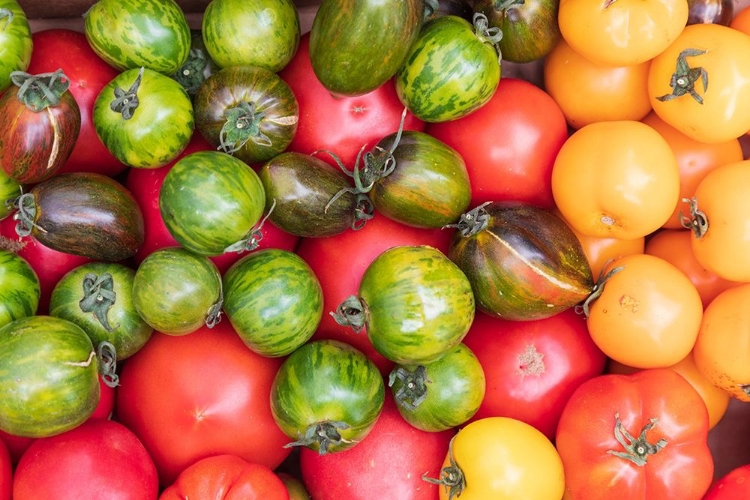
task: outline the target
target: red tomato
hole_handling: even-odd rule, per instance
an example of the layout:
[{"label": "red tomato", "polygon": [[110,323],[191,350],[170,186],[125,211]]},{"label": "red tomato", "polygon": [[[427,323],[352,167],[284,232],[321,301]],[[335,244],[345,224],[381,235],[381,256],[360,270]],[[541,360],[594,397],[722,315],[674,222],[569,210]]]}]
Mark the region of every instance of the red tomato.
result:
[{"label": "red tomato", "polygon": [[386,391],[385,403],[381,414],[371,432],[355,446],[345,451],[321,455],[308,448],[301,448],[300,463],[302,479],[311,497],[317,500],[369,500],[376,498],[406,500],[436,500],[439,486],[424,481],[421,476],[438,477],[454,431],[427,432],[417,429],[403,419],[397,409],[390,392]]},{"label": "red tomato", "polygon": [[706,406],[698,393],[686,379],[671,369],[660,368],[641,371],[631,375],[606,374],[582,383],[571,396],[562,413],[556,437],[556,445],[565,469],[566,492],[571,499],[582,500],[608,498],[635,500],[700,500],[711,484],[714,467],[712,455],[707,443],[709,421]]},{"label": "red tomato", "polygon": [[[293,59],[278,74],[290,87],[296,96],[300,109],[298,126],[295,136],[287,150],[308,154],[320,149],[328,150],[336,154],[348,169],[353,168],[357,154],[364,145],[368,150],[384,137],[398,130],[404,108],[397,96],[393,79],[371,92],[361,96],[336,98],[320,83],[313,70],[309,54],[309,32],[301,37],[298,49]],[[424,123],[408,112],[403,127],[407,130],[424,130]],[[329,155],[320,155],[321,159],[335,165]]]},{"label": "red tomato", "polygon": [[35,438],[24,437],[12,435],[0,430],[0,440],[5,446],[9,452],[11,461],[13,464],[17,464],[23,454],[35,440]]},{"label": "red tomato", "polygon": [[703,498],[703,500],[736,500],[750,498],[750,463],[733,469],[718,480],[713,485]]},{"label": "red tomato", "polygon": [[468,116],[456,120],[428,125],[425,131],[457,150],[465,160],[472,188],[472,207],[487,201],[516,200],[548,208],[554,207],[551,185],[552,168],[556,156],[568,136],[566,119],[560,107],[549,94],[527,81],[511,78],[502,78],[496,92],[489,102]]},{"label": "red tomato", "polygon": [[174,484],[165,489],[160,496],[158,500],[189,500],[194,499],[217,500],[289,500],[289,495],[284,483],[271,469],[264,465],[248,462],[240,457],[224,454],[201,459],[182,471]]},{"label": "red tomato", "polygon": [[1,438],[0,440],[0,500],[11,500],[13,466],[9,450]]},{"label": "red tomato", "polygon": [[297,249],[297,254],[303,258],[311,267],[320,281],[324,297],[324,314],[313,339],[336,339],[350,344],[364,353],[373,360],[384,375],[389,373],[393,364],[374,349],[364,329],[356,334],[350,327],[338,325],[328,312],[334,311],[348,296],[357,294],[362,275],[373,260],[388,248],[401,245],[431,245],[446,254],[452,233],[438,229],[420,229],[407,226],[377,214],[373,219],[369,220],[362,229],[355,231],[348,231],[332,237],[303,239]]},{"label": "red tomato", "polygon": [[100,399],[94,411],[89,418],[109,419],[113,412],[116,390],[117,389],[106,384],[100,375],[99,379],[100,391]]},{"label": "red tomato", "polygon": [[119,74],[117,70],[107,64],[93,51],[83,32],[61,28],[53,28],[35,32],[32,36],[33,50],[27,73],[34,74],[53,72],[61,68],[71,82],[69,89],[79,106],[81,117],[81,127],[78,139],[70,157],[60,172],[87,171],[96,172],[113,177],[127,168],[109,152],[96,134],[92,119],[94,103],[102,88]]},{"label": "red tomato", "polygon": [[155,500],[158,496],[158,481],[155,466],[143,445],[129,429],[115,421],[103,419],[92,419],[71,430],[55,436],[35,440],[22,457],[15,472],[13,487],[13,500],[37,500],[41,499],[72,500]]},{"label": "red tomato", "polygon": [[138,435],[154,459],[162,485],[171,485],[182,470],[201,458],[226,452],[275,469],[290,453],[290,449],[282,447],[290,441],[275,424],[270,407],[271,384],[282,361],[277,358],[265,358],[247,349],[229,322],[224,320],[212,329],[204,327],[186,336],[171,336],[156,332],[142,349],[123,363],[116,400],[116,417]]},{"label": "red tomato", "polygon": [[485,372],[486,392],[484,400],[472,420],[498,416],[515,418],[535,427],[550,439],[554,438],[561,412],[571,394],[581,383],[603,372],[606,361],[605,355],[598,349],[589,336],[584,317],[570,309],[546,319],[529,321],[508,321],[478,313],[464,342],[476,355]]}]

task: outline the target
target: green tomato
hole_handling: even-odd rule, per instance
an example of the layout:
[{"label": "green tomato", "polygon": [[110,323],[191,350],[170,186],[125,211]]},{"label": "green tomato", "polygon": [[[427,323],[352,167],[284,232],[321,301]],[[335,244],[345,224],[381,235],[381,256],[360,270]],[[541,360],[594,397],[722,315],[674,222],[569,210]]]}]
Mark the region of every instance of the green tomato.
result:
[{"label": "green tomato", "polygon": [[12,252],[5,250],[0,250],[0,327],[20,318],[36,315],[40,297],[40,282],[34,270],[25,259]]},{"label": "green tomato", "polygon": [[33,47],[33,43],[29,23],[25,13],[22,8],[16,0],[0,0],[0,93],[11,85],[10,74],[14,71],[25,71],[29,66]]}]

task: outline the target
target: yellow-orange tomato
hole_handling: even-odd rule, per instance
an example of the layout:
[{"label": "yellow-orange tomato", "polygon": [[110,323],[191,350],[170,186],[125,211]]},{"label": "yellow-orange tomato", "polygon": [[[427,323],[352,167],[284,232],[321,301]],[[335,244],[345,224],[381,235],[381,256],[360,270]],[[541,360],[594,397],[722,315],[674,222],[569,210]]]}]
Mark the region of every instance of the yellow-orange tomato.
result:
[{"label": "yellow-orange tomato", "polygon": [[675,42],[651,61],[648,82],[649,93],[654,111],[666,122],[697,141],[712,143],[724,142],[744,135],[750,128],[750,36],[738,30],[718,24],[694,24],[686,26]]},{"label": "yellow-orange tomato", "polygon": [[663,258],[681,270],[690,280],[699,292],[704,308],[722,291],[741,284],[733,281],[726,280],[707,270],[700,264],[693,253],[691,240],[692,232],[686,229],[665,229],[655,233],[648,241],[645,246],[645,253]]},{"label": "yellow-orange tomato", "polygon": [[569,125],[576,130],[592,122],[619,120],[640,120],[652,109],[648,93],[647,80],[650,62],[626,66],[613,66],[592,62],[572,49],[562,38],[545,58],[543,72],[545,89],[559,105]]},{"label": "yellow-orange tomato", "polygon": [[689,11],[688,4],[685,0],[643,0],[639,2],[607,0],[559,0],[558,22],[562,36],[576,51],[593,61],[614,66],[624,66],[642,63],[651,59],[664,50],[675,40],[687,23]]},{"label": "yellow-orange tomato", "polygon": [[739,140],[735,138],[730,140],[711,144],[698,141],[689,137],[664,121],[652,111],[642,121],[656,130],[664,137],[672,148],[678,165],[680,180],[680,198],[671,217],[666,221],[663,227],[672,229],[683,228],[680,218],[680,214],[689,215],[689,205],[681,199],[686,198],[692,198],[698,184],[708,172],[717,167],[724,164],[743,160],[743,152]]},{"label": "yellow-orange tomato", "polygon": [[[709,429],[713,428],[725,415],[731,398],[728,392],[716,386],[708,379],[703,374],[696,365],[693,351],[687,357],[673,365],[668,367],[684,377],[694,388],[699,394],[706,405],[709,417]],[[619,374],[631,374],[641,370],[640,369],[631,367],[613,360],[609,360],[606,369],[606,373]]]},{"label": "yellow-orange tomato", "polygon": [[750,401],[750,307],[750,284],[744,284],[724,291],[717,296],[706,309],[695,347],[695,362],[701,373],[715,385],[726,391],[733,397],[742,401]]},{"label": "yellow-orange tomato", "polygon": [[748,188],[750,184],[750,159],[719,166],[708,173],[698,185],[695,192],[695,206],[691,209],[693,230],[691,241],[693,253],[700,264],[706,269],[727,280],[742,282],[750,282],[750,199]]},{"label": "yellow-orange tomato", "polygon": [[750,6],[746,6],[746,7],[736,13],[730,22],[729,27],[743,32],[746,34],[750,35]]},{"label": "yellow-orange tomato", "polygon": [[700,327],[703,311],[700,297],[694,286],[680,270],[661,258],[646,254],[635,254],[618,259],[606,267],[606,272],[614,271],[604,280],[596,284],[601,293],[588,303],[587,324],[590,335],[599,348],[610,358],[621,363],[638,368],[652,368],[667,367],[677,363],[689,354],[693,347]]},{"label": "yellow-orange tomato", "polygon": [[572,134],[562,146],[553,164],[552,188],[555,205],[571,226],[584,235],[622,239],[642,238],[660,228],[672,213],[677,203],[679,191],[679,173],[674,153],[664,138],[652,128],[639,121],[625,121],[598,122],[587,125]]}]

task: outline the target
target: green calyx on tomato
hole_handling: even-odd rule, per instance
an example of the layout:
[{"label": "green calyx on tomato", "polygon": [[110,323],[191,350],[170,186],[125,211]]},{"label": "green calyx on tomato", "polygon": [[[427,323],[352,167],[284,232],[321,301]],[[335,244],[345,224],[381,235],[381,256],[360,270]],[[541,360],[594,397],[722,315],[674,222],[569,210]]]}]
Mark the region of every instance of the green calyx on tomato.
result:
[{"label": "green calyx on tomato", "polygon": [[690,218],[684,216],[681,211],[679,215],[681,224],[687,229],[690,229],[698,239],[702,238],[707,232],[709,228],[709,222],[705,213],[699,209],[697,200],[694,196],[693,198],[683,198],[682,201],[689,204]]},{"label": "green calyx on tomato", "polygon": [[228,154],[232,154],[239,150],[251,139],[257,145],[270,147],[272,143],[271,139],[263,133],[260,127],[262,122],[266,115],[263,111],[257,111],[255,103],[251,102],[241,101],[238,105],[225,111],[226,122],[221,129],[219,138],[220,142],[219,149]]},{"label": "green calyx on tomato", "polygon": [[114,290],[114,280],[111,274],[105,273],[99,276],[93,273],[89,273],[85,275],[82,283],[84,295],[79,304],[81,311],[85,313],[92,312],[99,323],[108,331],[112,331],[113,327],[109,323],[107,315],[110,309],[116,302],[116,294]]},{"label": "green calyx on tomato", "polygon": [[33,193],[25,193],[14,199],[5,202],[17,210],[13,217],[17,222],[15,227],[16,233],[19,237],[25,237],[31,234],[33,226],[36,226],[39,231],[46,231],[34,223],[37,209]]},{"label": "green calyx on tomato", "polygon": [[55,72],[32,75],[22,71],[15,71],[10,74],[10,78],[13,84],[19,87],[17,94],[19,100],[31,110],[38,113],[49,106],[55,106],[60,103],[62,94],[68,90],[70,83],[70,79],[62,72],[62,68],[55,71]]},{"label": "green calyx on tomato", "polygon": [[488,18],[485,14],[478,12],[474,14],[473,19],[474,30],[476,35],[480,40],[493,46],[498,54],[498,61],[502,61],[502,56],[499,44],[503,35],[502,31],[497,27],[490,27]]},{"label": "green calyx on tomato", "polygon": [[576,306],[575,308],[576,312],[582,313],[587,318],[589,317],[591,304],[603,293],[606,282],[614,275],[624,269],[624,266],[618,266],[606,272],[606,265],[602,270],[601,275],[592,288],[591,292],[582,304]]},{"label": "green calyx on tomato", "polygon": [[239,253],[247,252],[255,250],[258,248],[263,237],[262,228],[266,221],[272,213],[276,205],[276,200],[273,199],[268,211],[257,224],[253,227],[245,238],[225,248],[224,253],[234,252]]},{"label": "green calyx on tomato", "polygon": [[448,498],[451,500],[460,496],[466,488],[466,480],[463,472],[454,459],[452,447],[455,436],[449,442],[449,465],[441,470],[440,477],[437,479],[426,476],[426,474],[422,476],[423,480],[430,483],[440,485],[444,487],[448,490]]},{"label": "green calyx on tomato", "polygon": [[647,462],[648,456],[658,453],[667,443],[667,439],[661,439],[654,444],[649,443],[647,438],[646,433],[654,427],[658,422],[658,418],[651,418],[648,423],[642,429],[638,437],[633,437],[624,427],[620,418],[619,413],[615,413],[615,421],[614,434],[616,439],[623,447],[626,451],[607,450],[607,453],[620,458],[628,460],[639,466],[644,466]]},{"label": "green calyx on tomato", "polygon": [[137,93],[141,83],[144,71],[144,67],[141,67],[137,77],[133,83],[127,91],[122,90],[120,87],[115,86],[114,90],[115,98],[110,104],[110,109],[115,112],[122,114],[123,119],[128,120],[132,118],[133,114],[139,105],[139,101]]},{"label": "green calyx on tomato", "polygon": [[447,228],[456,228],[459,233],[465,238],[471,237],[486,228],[489,221],[490,217],[485,208],[485,207],[493,202],[486,202],[461,215],[457,223],[446,225]]},{"label": "green calyx on tomato", "polygon": [[360,332],[367,322],[367,305],[355,295],[350,295],[337,307],[336,311],[330,313],[336,323],[342,326],[350,326],[355,333]]},{"label": "green calyx on tomato", "polygon": [[346,439],[340,435],[339,430],[348,429],[350,426],[344,422],[338,421],[325,421],[323,422],[318,422],[309,426],[306,430],[304,435],[301,439],[289,443],[284,446],[286,448],[297,446],[304,446],[313,449],[317,448],[320,455],[326,454],[332,446],[339,446],[343,444],[350,444],[354,442]]},{"label": "green calyx on tomato", "polygon": [[676,70],[671,77],[669,86],[672,88],[672,93],[656,97],[660,101],[668,101],[686,94],[690,94],[699,104],[703,104],[703,98],[695,91],[695,85],[700,78],[704,92],[707,90],[708,82],[708,72],[702,67],[690,67],[687,61],[687,57],[695,57],[705,54],[706,50],[692,49],[688,48],[679,53],[676,64]]},{"label": "green calyx on tomato", "polygon": [[427,398],[427,380],[426,367],[423,365],[418,365],[414,370],[410,370],[402,366],[396,368],[389,374],[389,387],[393,386],[397,379],[401,381],[402,384],[395,393],[394,397],[399,404],[411,410],[415,409]]},{"label": "green calyx on tomato", "polygon": [[111,343],[107,341],[102,341],[97,346],[97,351],[98,370],[102,380],[106,385],[113,388],[119,385],[119,376],[117,373],[117,355],[115,346]]}]

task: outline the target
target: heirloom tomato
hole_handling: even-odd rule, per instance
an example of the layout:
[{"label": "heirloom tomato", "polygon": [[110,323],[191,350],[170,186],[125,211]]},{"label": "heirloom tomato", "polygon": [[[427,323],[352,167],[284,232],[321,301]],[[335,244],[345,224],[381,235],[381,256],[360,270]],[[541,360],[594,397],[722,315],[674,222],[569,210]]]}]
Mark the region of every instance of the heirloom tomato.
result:
[{"label": "heirloom tomato", "polygon": [[517,78],[503,77],[493,95],[487,103],[475,112],[462,118],[445,122],[427,124],[425,131],[456,150],[464,159],[469,176],[472,193],[470,207],[474,207],[487,201],[523,201],[546,208],[554,207],[551,185],[551,176],[554,159],[568,136],[565,118],[559,106],[550,95],[531,83]]},{"label": "heirloom tomato", "polygon": [[33,41],[30,26],[23,7],[15,0],[1,0],[0,5],[0,22],[4,26],[0,30],[0,93],[10,86],[10,74],[14,71],[25,71],[28,67],[33,49]]},{"label": "heirloom tomato", "polygon": [[186,336],[169,336],[156,332],[142,349],[123,364],[116,396],[116,419],[128,427],[140,438],[156,464],[161,485],[165,487],[173,483],[180,472],[201,458],[224,453],[236,455],[248,461],[263,464],[275,470],[291,452],[283,446],[289,441],[274,422],[269,403],[273,379],[282,362],[279,358],[262,357],[248,349],[228,322],[221,322],[211,329],[205,326]]},{"label": "heirloom tomato", "polygon": [[736,467],[733,469],[713,483],[713,484],[702,500],[733,500],[750,497],[750,463]]},{"label": "heirloom tomato", "polygon": [[565,490],[570,499],[582,500],[608,498],[626,498],[630,500],[665,500],[669,499],[700,500],[711,484],[714,468],[711,452],[708,446],[708,415],[701,397],[685,378],[670,369],[649,369],[630,375],[606,374],[586,381],[572,394],[562,413],[556,437],[556,446],[565,467]]},{"label": "heirloom tomato", "polygon": [[14,210],[11,203],[6,203],[7,200],[12,200],[22,193],[22,184],[5,174],[4,170],[0,169],[0,220],[4,219],[10,215]]},{"label": "heirloom tomato", "polygon": [[[98,500],[104,498],[115,500],[156,500],[158,493],[158,481],[156,468],[146,449],[134,433],[120,423],[106,419],[90,419],[75,428],[55,436],[38,439],[28,447],[17,466],[13,484],[13,500],[37,500],[43,498],[53,498],[61,500]],[[75,467],[59,466],[75,462]]]},{"label": "heirloom tomato", "polygon": [[16,319],[36,315],[41,292],[39,279],[32,267],[24,258],[8,250],[0,249],[0,327],[4,326]]}]

